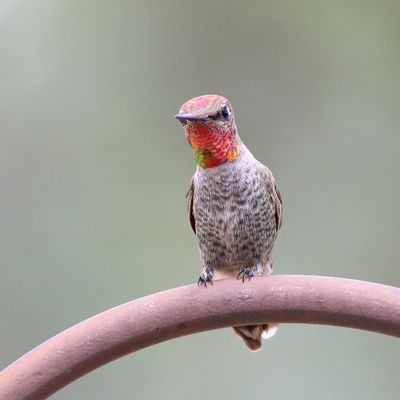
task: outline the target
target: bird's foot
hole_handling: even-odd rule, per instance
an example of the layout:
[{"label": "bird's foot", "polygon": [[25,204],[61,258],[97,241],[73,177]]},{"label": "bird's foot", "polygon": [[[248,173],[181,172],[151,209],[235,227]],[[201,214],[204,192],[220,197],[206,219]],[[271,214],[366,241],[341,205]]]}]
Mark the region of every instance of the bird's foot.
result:
[{"label": "bird's foot", "polygon": [[242,279],[243,283],[247,277],[249,280],[253,277],[257,275],[258,269],[257,267],[252,267],[254,268],[245,268],[241,269],[237,276],[237,279]]},{"label": "bird's foot", "polygon": [[207,287],[207,283],[213,285],[212,276],[212,274],[207,272],[203,271],[200,276],[198,280],[198,285],[200,286],[204,284],[205,287]]}]

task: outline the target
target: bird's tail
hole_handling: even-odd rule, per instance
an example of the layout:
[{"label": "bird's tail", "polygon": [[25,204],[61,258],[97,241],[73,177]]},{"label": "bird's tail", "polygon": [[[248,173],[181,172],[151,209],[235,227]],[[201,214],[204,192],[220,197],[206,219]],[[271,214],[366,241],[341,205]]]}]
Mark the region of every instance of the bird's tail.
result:
[{"label": "bird's tail", "polygon": [[259,350],[262,346],[262,339],[267,339],[273,336],[276,332],[279,326],[278,324],[274,323],[268,323],[270,324],[253,325],[249,325],[237,327],[233,327],[235,333],[243,339],[246,345],[251,351],[255,351]]}]

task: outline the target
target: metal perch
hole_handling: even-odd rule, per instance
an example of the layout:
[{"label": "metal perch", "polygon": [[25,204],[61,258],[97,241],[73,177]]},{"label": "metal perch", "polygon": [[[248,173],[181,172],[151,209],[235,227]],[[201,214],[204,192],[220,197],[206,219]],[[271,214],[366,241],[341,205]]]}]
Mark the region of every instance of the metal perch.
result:
[{"label": "metal perch", "polygon": [[184,286],[147,296],[121,305],[94,316],[64,331],[43,343],[16,361],[0,373],[0,400],[33,400],[44,399],[85,374],[113,360],[130,353],[161,342],[182,336],[213,329],[266,322],[326,324],[366,330],[400,337],[400,289],[375,283],[339,278],[315,276],[276,275],[267,277],[256,277],[245,283],[233,279],[218,281],[206,288],[195,285]]}]

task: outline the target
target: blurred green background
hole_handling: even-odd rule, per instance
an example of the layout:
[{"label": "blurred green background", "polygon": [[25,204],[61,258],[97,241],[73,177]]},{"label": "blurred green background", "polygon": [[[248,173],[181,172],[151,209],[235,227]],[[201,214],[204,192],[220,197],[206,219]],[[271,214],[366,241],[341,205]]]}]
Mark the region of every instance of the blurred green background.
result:
[{"label": "blurred green background", "polygon": [[[137,297],[196,281],[201,267],[194,236],[187,222],[185,194],[195,166],[193,157],[174,115],[185,100],[204,93],[220,93],[231,99],[242,138],[258,159],[272,168],[284,200],[284,223],[275,252],[275,273],[332,275],[374,281],[399,286],[400,170],[400,3],[396,1],[200,1],[122,1],[4,0],[0,2],[0,127],[0,313],[0,369],[57,332],[94,314]],[[116,361],[84,377],[55,395],[54,399],[149,399],[162,398],[181,399],[272,397],[276,399],[396,399],[400,390],[399,371],[400,347],[397,339],[372,333],[324,326],[282,325],[278,335],[254,355],[228,329],[204,333],[157,345]]]}]

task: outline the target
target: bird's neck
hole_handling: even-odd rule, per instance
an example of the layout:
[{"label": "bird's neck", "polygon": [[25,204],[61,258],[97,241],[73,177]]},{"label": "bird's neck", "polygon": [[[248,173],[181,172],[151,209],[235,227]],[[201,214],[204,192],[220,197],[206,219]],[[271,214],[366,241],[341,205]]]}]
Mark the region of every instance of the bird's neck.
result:
[{"label": "bird's neck", "polygon": [[205,179],[204,184],[213,181],[217,185],[222,185],[225,180],[233,176],[235,181],[240,181],[248,174],[252,175],[258,166],[259,162],[254,157],[241,140],[238,147],[240,152],[235,161],[229,162],[225,162],[216,167],[210,168],[204,168],[198,165],[196,171],[196,175],[198,179]]},{"label": "bird's neck", "polygon": [[240,149],[236,146],[225,150],[218,149],[218,151],[213,151],[209,149],[193,149],[193,151],[197,165],[203,168],[212,168],[228,162],[234,162],[240,154]]}]

